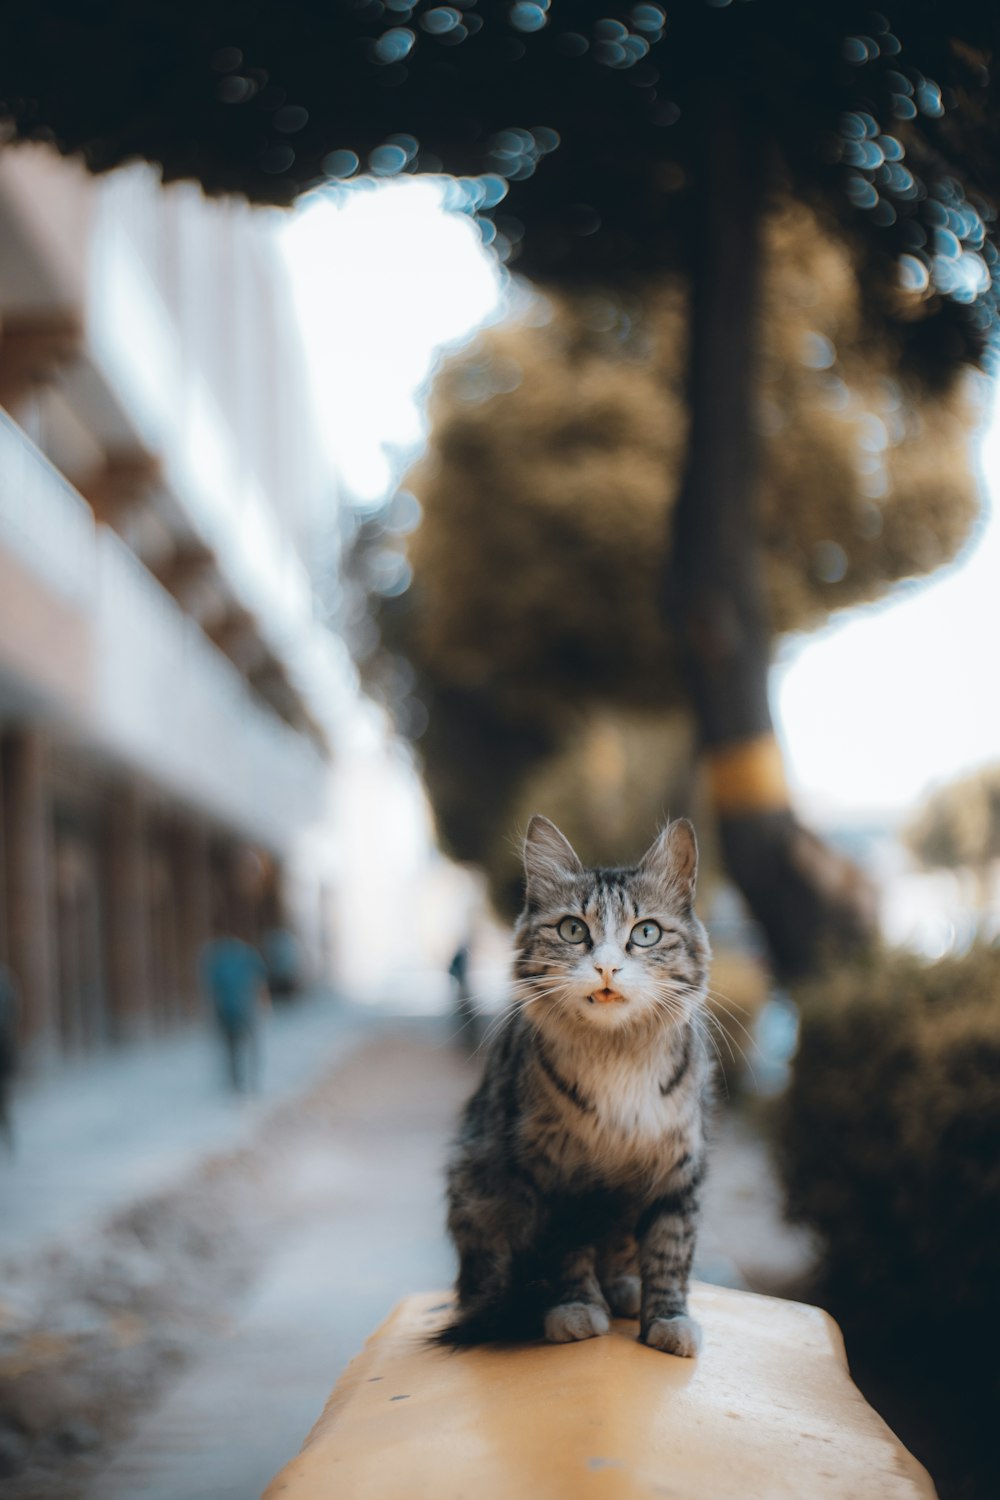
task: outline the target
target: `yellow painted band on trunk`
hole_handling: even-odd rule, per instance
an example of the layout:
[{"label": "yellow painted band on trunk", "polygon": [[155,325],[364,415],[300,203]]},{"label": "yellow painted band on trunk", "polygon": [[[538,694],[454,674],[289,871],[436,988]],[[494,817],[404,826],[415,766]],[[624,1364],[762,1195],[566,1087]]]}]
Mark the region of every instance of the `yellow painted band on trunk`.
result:
[{"label": "yellow painted band on trunk", "polygon": [[718,813],[727,815],[784,810],[790,805],[781,752],[773,734],[763,734],[755,737],[724,746],[707,749],[704,753],[704,761],[712,804]]}]

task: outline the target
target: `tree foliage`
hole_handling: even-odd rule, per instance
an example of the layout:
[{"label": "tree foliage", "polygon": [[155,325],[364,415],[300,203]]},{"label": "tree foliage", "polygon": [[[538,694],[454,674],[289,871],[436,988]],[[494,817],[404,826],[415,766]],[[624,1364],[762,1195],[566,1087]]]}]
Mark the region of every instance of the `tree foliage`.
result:
[{"label": "tree foliage", "polygon": [[[587,692],[598,699],[664,705],[673,684],[670,638],[654,604],[686,442],[687,413],[683,390],[687,308],[679,286],[666,284],[622,304],[607,296],[560,301],[549,320],[497,330],[444,372],[436,388],[431,456],[409,481],[429,513],[410,550],[424,607],[414,620],[416,653],[455,685],[515,677],[522,692],[536,675],[540,694]],[[772,225],[771,273],[762,323],[764,357],[760,418],[764,451],[758,503],[772,624],[777,633],[813,627],[837,607],[873,599],[896,579],[925,572],[955,554],[977,509],[976,486],[969,467],[969,392],[960,386],[930,400],[910,382],[895,353],[867,337],[856,283],[843,252],[825,242],[804,210],[788,208]]]},{"label": "tree foliage", "polygon": [[931,868],[969,869],[983,873],[993,861],[1000,860],[1000,766],[993,765],[944,785],[928,798],[906,831],[907,842],[922,864]]},{"label": "tree foliage", "polygon": [[[408,479],[425,513],[408,546],[414,586],[382,614],[391,645],[408,653],[434,712],[424,759],[445,836],[458,853],[504,868],[501,834],[523,801],[523,779],[564,785],[559,812],[583,846],[600,817],[576,748],[588,744],[594,715],[686,712],[687,697],[670,628],[655,602],[669,555],[669,517],[679,486],[688,418],[683,389],[688,308],[679,279],[661,278],[628,299],[593,293],[537,304],[519,323],[493,330],[443,371],[434,390],[431,452]],[[858,285],[844,247],[826,240],[811,213],[787,204],[769,223],[760,417],[763,457],[758,506],[762,561],[775,633],[814,628],[835,609],[879,597],[897,579],[925,572],[955,554],[978,508],[968,444],[975,403],[961,381],[933,398],[908,379],[895,344],[880,344],[866,326]],[[690,738],[665,736],[660,772],[634,798],[662,805],[690,761]],[[488,816],[474,810],[487,762],[497,775]],[[605,851],[629,841],[603,829]],[[469,741],[474,722],[482,744]]]},{"label": "tree foliage", "polygon": [[[0,101],[19,135],[49,139],[101,170],[140,154],[161,163],[166,177],[195,176],[211,191],[240,191],[260,201],[286,203],[304,190],[367,168],[378,175],[427,170],[490,176],[499,186],[475,189],[473,201],[488,211],[509,190],[496,215],[500,244],[517,249],[531,274],[612,282],[687,262],[704,103],[720,91],[735,99],[776,180],[822,207],[863,268],[867,315],[882,320],[929,368],[955,364],[979,349],[992,321],[997,266],[994,207],[1000,199],[1000,131],[993,61],[1000,25],[996,7],[979,0],[909,0],[885,15],[853,0],[807,5],[788,0],[723,5],[691,0],[673,4],[473,0],[452,6],[421,0],[179,0],[102,0],[83,6],[52,0],[3,0]],[[894,292],[897,268],[928,297],[927,319],[899,318]]]}]

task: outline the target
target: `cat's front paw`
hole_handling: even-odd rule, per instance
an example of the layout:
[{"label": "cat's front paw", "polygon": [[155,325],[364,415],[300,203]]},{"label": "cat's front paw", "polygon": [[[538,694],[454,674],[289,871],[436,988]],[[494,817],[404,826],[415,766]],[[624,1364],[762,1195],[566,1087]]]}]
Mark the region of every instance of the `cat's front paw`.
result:
[{"label": "cat's front paw", "polygon": [[607,1333],[611,1324],[605,1308],[585,1302],[573,1302],[554,1307],[545,1315],[544,1330],[546,1339],[551,1342],[560,1343],[584,1340]]},{"label": "cat's front paw", "polygon": [[689,1315],[680,1314],[673,1316],[653,1319],[642,1334],[642,1341],[651,1347],[683,1358],[693,1358],[699,1353],[702,1340],[700,1327]]},{"label": "cat's front paw", "polygon": [[634,1318],[639,1314],[641,1298],[641,1283],[638,1275],[626,1275],[616,1278],[605,1285],[603,1290],[613,1317]]}]

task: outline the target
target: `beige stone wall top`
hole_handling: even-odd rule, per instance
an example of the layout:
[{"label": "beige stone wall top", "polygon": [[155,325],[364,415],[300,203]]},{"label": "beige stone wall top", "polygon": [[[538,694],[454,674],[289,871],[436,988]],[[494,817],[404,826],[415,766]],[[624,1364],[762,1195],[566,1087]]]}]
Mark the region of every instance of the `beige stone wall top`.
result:
[{"label": "beige stone wall top", "polygon": [[443,1293],[409,1297],[399,1306],[345,1373],[302,1451],[269,1486],[265,1500],[460,1500],[589,1500],[646,1500],[934,1500],[929,1477],[866,1402],[850,1379],[838,1328],[820,1309],[715,1287],[696,1286],[691,1301],[705,1332],[704,1350],[696,1362],[665,1355],[637,1344],[635,1324],[617,1323],[609,1336],[571,1345],[447,1352],[429,1348],[424,1340],[445,1314]]}]

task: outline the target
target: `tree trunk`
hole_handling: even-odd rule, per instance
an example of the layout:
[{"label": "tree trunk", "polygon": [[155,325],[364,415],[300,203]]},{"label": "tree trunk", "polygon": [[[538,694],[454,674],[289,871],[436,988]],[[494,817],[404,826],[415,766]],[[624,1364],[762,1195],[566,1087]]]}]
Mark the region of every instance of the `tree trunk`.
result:
[{"label": "tree trunk", "polygon": [[870,890],[860,871],[800,826],[790,807],[767,697],[771,641],[763,592],[755,507],[756,439],[754,421],[762,209],[768,165],[767,144],[755,128],[753,114],[733,92],[721,90],[704,98],[699,134],[701,153],[696,191],[689,368],[690,429],[686,469],[676,509],[665,605],[680,646],[728,870],[765,932],[777,972],[786,979],[815,969],[826,947],[859,948],[871,940],[875,915]]}]

